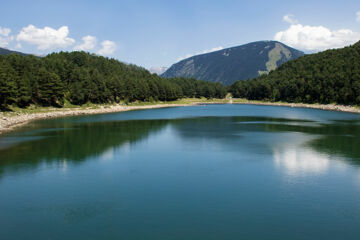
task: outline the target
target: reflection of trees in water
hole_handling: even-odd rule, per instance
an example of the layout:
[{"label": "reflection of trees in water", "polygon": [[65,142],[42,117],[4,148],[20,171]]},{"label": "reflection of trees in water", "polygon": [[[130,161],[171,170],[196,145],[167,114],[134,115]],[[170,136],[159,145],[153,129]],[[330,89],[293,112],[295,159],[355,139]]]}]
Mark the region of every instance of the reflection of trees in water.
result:
[{"label": "reflection of trees in water", "polygon": [[360,161],[360,126],[357,121],[352,121],[321,123],[308,121],[270,118],[256,117],[235,117],[223,118],[209,117],[207,118],[199,118],[193,121],[192,119],[178,121],[174,126],[178,133],[183,137],[191,139],[195,144],[200,143],[203,139],[215,141],[222,144],[222,148],[236,149],[239,154],[253,151],[260,152],[272,155],[276,166],[284,169],[286,174],[290,177],[295,177],[309,174],[314,175],[318,175],[324,173],[328,170],[331,159],[336,158],[359,165]]},{"label": "reflection of trees in water", "polygon": [[284,123],[300,124],[303,123],[312,123],[312,121],[304,120],[300,120],[279,118],[257,117],[248,117],[244,116],[240,117],[236,116],[237,117],[206,117],[172,120],[173,125],[180,135],[184,137],[191,138],[211,138],[220,140],[231,141],[231,138],[240,138],[242,133],[255,132],[263,132],[267,124]]},{"label": "reflection of trees in water", "polygon": [[[318,152],[331,155],[336,154],[349,159],[355,163],[360,164],[360,121],[351,120],[339,121],[334,121],[326,123],[321,123],[304,120],[278,118],[256,117],[202,117],[204,118],[178,120],[174,121],[175,128],[182,137],[191,138],[195,139],[200,138],[214,139],[225,144],[237,144],[246,143],[248,139],[244,141],[234,141],[238,138],[252,132],[285,133],[299,133],[314,137],[307,139],[310,141],[303,143],[308,147]],[[270,147],[275,143],[286,140],[275,136],[272,142],[266,142],[269,146],[260,146],[264,142],[259,139],[259,147]],[[252,135],[246,135],[249,139]]]},{"label": "reflection of trees in water", "polygon": [[335,154],[344,157],[348,158],[354,162],[360,164],[360,126],[354,122],[345,121],[341,123],[339,121],[328,123],[324,123],[317,126],[305,126],[271,124],[264,126],[267,131],[272,131],[277,132],[281,131],[288,132],[296,132],[315,135],[318,137],[306,143],[306,146],[310,147],[315,150],[319,152],[325,153],[331,155]]},{"label": "reflection of trees in water", "polygon": [[167,121],[158,120],[154,121],[135,121],[126,121],[95,123],[86,123],[62,126],[58,126],[50,131],[34,131],[34,135],[27,136],[31,138],[35,136],[39,139],[35,140],[22,142],[9,148],[0,150],[1,159],[0,164],[0,176],[6,171],[11,171],[31,169],[38,167],[41,163],[48,163],[56,161],[70,161],[73,163],[79,163],[91,156],[98,156],[110,148],[117,147],[127,143],[132,143],[140,140],[161,129],[165,126]]},{"label": "reflection of trees in water", "polygon": [[[92,156],[99,156],[111,148],[118,147],[126,143],[132,143],[148,137],[152,133],[160,130],[168,124],[184,139],[196,142],[202,139],[215,141],[223,147],[230,147],[239,151],[243,149],[250,151],[247,147],[252,140],[252,147],[264,149],[273,154],[274,144],[280,141],[287,141],[291,143],[291,139],[286,140],[286,136],[276,136],[271,140],[262,138],[261,132],[274,133],[299,133],[313,137],[307,139],[306,145],[315,151],[327,154],[336,154],[346,157],[355,163],[360,165],[360,125],[355,121],[339,121],[327,123],[319,123],[305,120],[259,117],[202,117],[193,118],[166,120],[135,120],[111,122],[81,123],[77,124],[59,123],[44,127],[52,131],[41,130],[32,132],[28,137],[40,137],[40,139],[23,142],[9,148],[0,150],[1,159],[0,164],[0,176],[7,171],[13,171],[37,168],[40,164],[66,160],[76,164]],[[252,133],[260,133],[256,139]]]}]

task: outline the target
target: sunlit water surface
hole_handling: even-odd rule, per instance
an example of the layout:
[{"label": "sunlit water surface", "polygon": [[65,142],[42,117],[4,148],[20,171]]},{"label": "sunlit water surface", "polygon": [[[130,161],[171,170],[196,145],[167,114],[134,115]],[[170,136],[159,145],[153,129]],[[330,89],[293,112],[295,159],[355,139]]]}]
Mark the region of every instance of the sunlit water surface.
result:
[{"label": "sunlit water surface", "polygon": [[37,121],[12,133],[0,138],[0,239],[87,239],[207,239],[360,239],[360,115],[309,109],[263,106],[239,105],[206,105],[201,106],[158,109]]}]

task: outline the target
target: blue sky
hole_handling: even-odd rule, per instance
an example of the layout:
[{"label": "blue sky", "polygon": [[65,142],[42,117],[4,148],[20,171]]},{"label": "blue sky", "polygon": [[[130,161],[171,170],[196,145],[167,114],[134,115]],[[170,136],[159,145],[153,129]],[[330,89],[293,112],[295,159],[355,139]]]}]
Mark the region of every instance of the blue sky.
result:
[{"label": "blue sky", "polygon": [[[81,49],[107,56],[149,68],[153,66],[168,66],[185,57],[218,49],[235,46],[258,40],[280,40],[287,44],[308,52],[323,50],[328,48],[339,47],[352,43],[360,39],[360,0],[326,1],[305,0],[299,1],[266,1],[262,0],[254,1],[232,1],[228,0],[216,1],[193,0],[173,1],[147,1],[143,0],[123,1],[104,0],[100,1],[28,1],[6,0],[2,2],[2,10],[0,16],[0,46],[25,52],[40,54],[45,54],[53,51]],[[357,11],[359,14],[357,22]]]}]

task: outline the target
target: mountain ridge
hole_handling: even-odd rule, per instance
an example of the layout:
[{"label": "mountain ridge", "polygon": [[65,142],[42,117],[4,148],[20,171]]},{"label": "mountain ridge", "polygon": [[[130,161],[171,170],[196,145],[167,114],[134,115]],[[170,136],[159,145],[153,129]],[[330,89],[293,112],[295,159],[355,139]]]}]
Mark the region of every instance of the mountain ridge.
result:
[{"label": "mountain ridge", "polygon": [[7,55],[14,54],[18,54],[22,56],[25,56],[30,54],[26,54],[21,52],[10,50],[6,48],[1,48],[0,46],[0,55]]},{"label": "mountain ridge", "polygon": [[257,77],[262,74],[268,73],[287,61],[292,60],[304,55],[304,53],[277,41],[259,41],[228,48],[209,53],[201,54],[190,57],[172,65],[168,70],[164,72],[161,76],[166,78],[179,77],[188,77],[213,82],[220,82],[226,85],[230,85],[237,80],[245,80]]}]

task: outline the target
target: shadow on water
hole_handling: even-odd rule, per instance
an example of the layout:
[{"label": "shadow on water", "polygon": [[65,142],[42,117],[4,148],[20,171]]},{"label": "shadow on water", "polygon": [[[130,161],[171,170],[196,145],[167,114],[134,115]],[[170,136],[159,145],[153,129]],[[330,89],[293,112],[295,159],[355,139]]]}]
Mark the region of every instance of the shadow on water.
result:
[{"label": "shadow on water", "polygon": [[[0,148],[0,178],[8,172],[32,170],[43,164],[55,163],[66,160],[76,164],[80,163],[89,158],[98,156],[110,148],[120,147],[125,144],[134,143],[144,139],[170,125],[183,140],[195,142],[200,139],[212,140],[224,147],[230,146],[234,147],[246,147],[246,142],[254,138],[253,133],[297,133],[314,136],[303,144],[320,153],[340,155],[355,164],[360,164],[360,126],[358,121],[334,121],[323,123],[312,121],[281,118],[257,117],[240,117],[205,117],[164,120],[132,120],[108,122],[76,123],[52,122],[52,124],[40,124],[30,131],[18,133],[4,139],[15,140],[15,144]],[[271,141],[264,142],[254,141],[258,148],[267,148],[271,152],[271,144],[281,139],[274,137]]]}]

